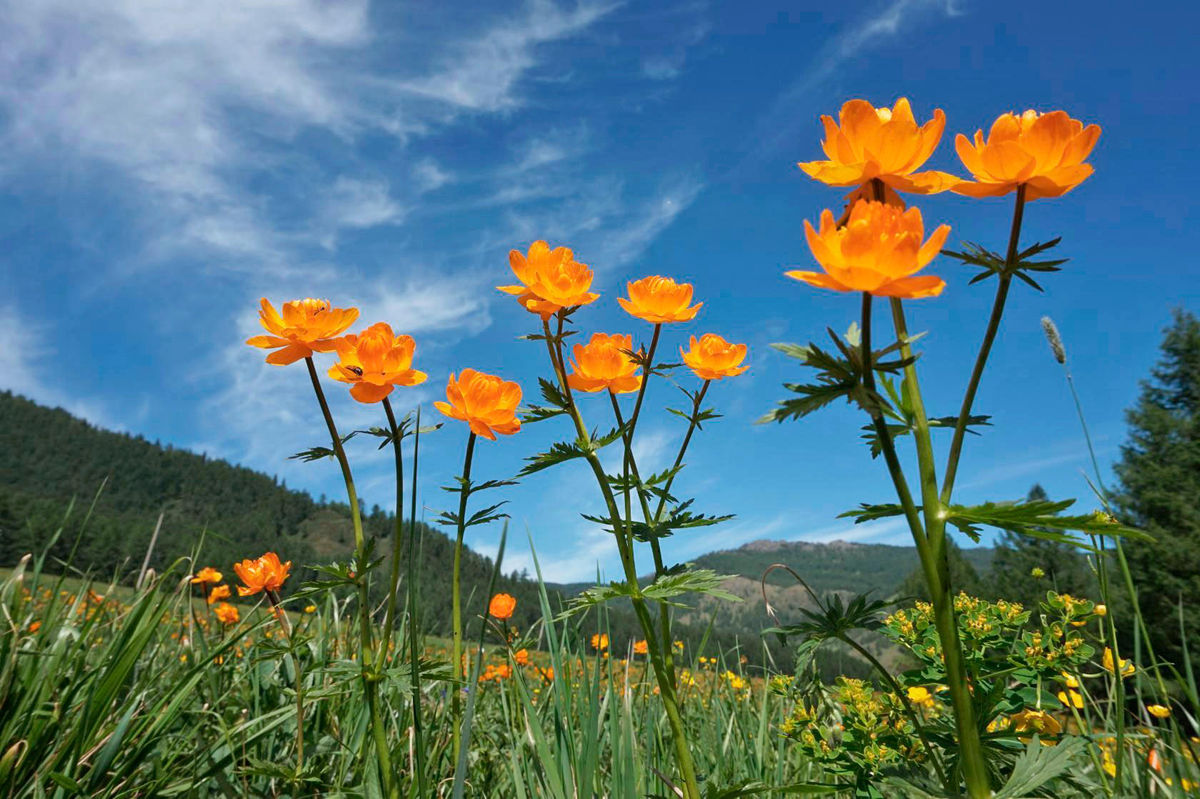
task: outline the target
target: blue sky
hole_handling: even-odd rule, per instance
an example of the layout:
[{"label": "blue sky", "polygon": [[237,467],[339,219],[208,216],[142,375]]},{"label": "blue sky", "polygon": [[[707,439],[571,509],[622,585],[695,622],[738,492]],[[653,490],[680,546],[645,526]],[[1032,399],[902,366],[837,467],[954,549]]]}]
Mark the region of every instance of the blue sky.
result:
[{"label": "blue sky", "polygon": [[[284,457],[321,441],[320,419],[302,368],[271,367],[241,341],[255,332],[257,298],[326,297],[414,335],[429,384],[394,396],[400,408],[439,398],[448,372],[471,366],[519,380],[530,399],[545,368],[543,350],[516,337],[530,331],[532,318],[491,287],[510,282],[506,253],[539,237],[570,246],[594,269],[602,300],[577,315],[583,331],[649,333],[615,306],[626,280],[657,272],[692,281],[706,306],[696,321],[666,334],[668,347],[708,330],[751,345],[751,372],[709,392],[723,417],[696,439],[677,488],[706,512],[738,514],[736,521],[668,541],[670,561],[763,538],[905,542],[903,528],[886,521],[856,528],[834,518],[857,503],[891,498],[883,470],[858,442],[860,416],[839,405],[796,425],[753,425],[801,372],[768,343],[811,340],[854,319],[857,300],[784,279],[785,268],[811,264],[801,226],[842,195],[807,179],[793,164],[820,157],[818,116],[857,96],[881,105],[908,95],[920,120],[943,107],[948,130],[929,167],[961,173],[951,142],[1009,110],[1060,108],[1103,127],[1092,179],[1064,198],[1030,205],[1024,241],[1062,235],[1071,262],[1038,293],[1017,287],[976,405],[996,426],[969,442],[956,496],[964,502],[1021,497],[1036,480],[1055,497],[1087,497],[1084,445],[1060,370],[1048,354],[1037,320],[1049,313],[1061,327],[1100,454],[1110,462],[1125,436],[1123,415],[1152,363],[1172,306],[1197,308],[1196,137],[1200,114],[1190,4],[1143,4],[1135,15],[1081,2],[1010,4],[897,0],[863,3],[368,3],[361,0],[45,0],[0,0],[0,384],[92,420],[279,474],[292,486],[337,496],[340,482],[333,463],[297,464]],[[529,530],[551,579],[574,580],[617,569],[613,542],[576,515],[596,505],[589,471],[575,462],[529,479],[507,494],[518,540]],[[921,364],[927,405],[938,416],[955,411],[991,302],[991,285],[967,287],[970,273],[944,257],[930,268],[950,282],[941,298],[910,303],[910,329],[927,331]],[[968,239],[1003,248],[1010,202],[941,195],[920,201],[928,224],[950,222],[952,247]],[[431,515],[451,501],[439,490],[459,469],[466,430],[453,423],[424,442],[422,500]],[[679,400],[662,382],[649,390],[640,450],[646,470],[671,460],[683,425],[660,409]],[[567,427],[552,421],[480,448],[476,475],[503,478]],[[389,458],[365,443],[351,450],[367,501],[389,503]],[[378,422],[379,409],[355,405],[336,383],[328,387],[344,429]],[[607,402],[590,397],[583,406],[595,426],[608,423]],[[499,529],[471,531],[471,545],[493,552]],[[528,549],[518,545],[505,560],[509,567],[529,566]]]}]

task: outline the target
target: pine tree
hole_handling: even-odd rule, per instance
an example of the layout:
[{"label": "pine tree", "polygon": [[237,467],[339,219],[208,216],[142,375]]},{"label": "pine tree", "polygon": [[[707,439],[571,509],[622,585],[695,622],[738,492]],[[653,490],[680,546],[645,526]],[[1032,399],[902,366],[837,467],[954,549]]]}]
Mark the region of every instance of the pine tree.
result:
[{"label": "pine tree", "polygon": [[[1200,508],[1200,357],[1200,322],[1194,314],[1177,308],[1161,345],[1161,359],[1142,386],[1139,401],[1127,414],[1129,437],[1116,468],[1120,483],[1117,504],[1124,521],[1147,531],[1155,539],[1151,542],[1129,542],[1124,545],[1140,607],[1157,657],[1182,666],[1179,608],[1183,607],[1183,625],[1195,669],[1200,667]],[[1117,616],[1127,633],[1132,619],[1128,611]]]},{"label": "pine tree", "polygon": [[[1096,598],[1096,583],[1082,554],[1074,548],[1060,543],[1004,531],[996,541],[991,569],[986,580],[988,593],[994,597],[1020,602],[1028,609],[1035,610],[1040,602],[1045,600],[1047,591],[1051,590],[1079,597]],[[1027,497],[1028,501],[1042,501],[1050,499],[1041,486],[1034,484]]]}]

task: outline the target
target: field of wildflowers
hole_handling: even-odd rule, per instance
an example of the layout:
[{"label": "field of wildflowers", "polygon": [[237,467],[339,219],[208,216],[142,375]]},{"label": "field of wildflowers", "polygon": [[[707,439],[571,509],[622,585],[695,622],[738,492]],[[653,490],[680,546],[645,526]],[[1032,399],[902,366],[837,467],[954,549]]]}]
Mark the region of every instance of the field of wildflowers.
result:
[{"label": "field of wildflowers", "polygon": [[[202,553],[128,590],[53,576],[37,552],[26,557],[0,585],[0,791],[5,796],[681,797],[691,799],[752,796],[971,797],[1174,796],[1198,788],[1197,692],[1192,674],[1156,659],[1148,639],[1133,653],[1120,652],[1108,593],[1114,581],[1127,579],[1120,539],[1145,535],[1116,521],[1100,488],[1089,513],[1066,514],[1071,501],[956,505],[953,492],[967,432],[985,421],[972,407],[1013,288],[1037,287],[1065,261],[1050,254],[1061,242],[1021,244],[1022,223],[1034,200],[1056,200],[1085,182],[1100,129],[1059,112],[1000,115],[990,130],[954,140],[968,179],[921,168],[943,139],[943,111],[920,125],[903,97],[888,109],[855,99],[822,120],[826,160],[799,164],[810,178],[850,192],[804,227],[816,267],[786,273],[807,287],[846,293],[857,321],[819,344],[776,344],[801,375],[763,423],[800,420],[839,400],[865,413],[868,445],[892,478],[896,502],[863,505],[848,514],[858,521],[902,517],[911,534],[930,601],[814,594],[801,618],[763,618],[764,631],[796,647],[795,671],[749,668],[745,657],[676,638],[671,609],[698,593],[726,599],[720,573],[664,561],[661,539],[723,522],[675,488],[688,451],[715,411],[721,385],[750,369],[748,348],[713,331],[685,338],[676,331],[703,310],[692,285],[658,274],[628,281],[616,302],[630,316],[631,332],[588,332],[587,309],[600,300],[591,270],[571,249],[537,240],[509,254],[516,283],[499,287],[531,321],[525,344],[547,360],[532,403],[517,383],[464,366],[446,379],[445,400],[433,403],[439,422],[462,447],[462,469],[439,521],[454,531],[451,639],[434,641],[421,633],[421,592],[412,577],[421,437],[431,431],[429,411],[396,412],[404,388],[424,382],[414,340],[381,320],[351,334],[359,311],[316,299],[260,304],[263,333],[246,343],[268,350],[268,365],[306,369],[330,443],[302,454],[339,463],[354,527],[354,556],[346,562],[313,565],[320,577],[283,596],[292,565],[269,551],[233,564],[205,564]],[[464,619],[459,557],[471,527],[503,523],[503,489],[553,467],[590,471],[603,512],[585,517],[609,533],[623,569],[619,580],[588,589],[560,608],[541,592],[541,620],[525,629],[510,625],[517,599],[493,589],[482,620]],[[1037,607],[970,597],[950,580],[949,536],[977,538],[985,526],[1072,544],[1089,555],[1100,595],[1082,598],[1050,591]],[[932,417],[922,399],[917,341],[906,325],[905,303],[938,297],[947,284],[929,271],[939,254],[979,270],[974,282],[994,282],[995,300],[955,415]],[[347,439],[372,435],[395,454],[395,527],[390,558],[377,557],[362,522]],[[995,251],[977,243],[946,251],[950,225],[927,228],[911,197],[945,191],[969,198],[1012,196],[1007,244]],[[672,380],[683,392],[685,430],[671,468],[649,475],[638,468],[635,445],[651,380]],[[472,469],[477,446],[508,446],[527,424],[557,426],[564,436],[511,477],[478,476]],[[875,669],[873,679],[819,680],[811,667],[816,650],[833,641],[859,652]],[[355,401],[379,407],[379,426],[345,435],[330,411],[324,376],[347,387]],[[605,624],[609,602],[633,609],[641,635],[616,652]],[[907,669],[891,672],[861,642],[881,635],[906,654]],[[598,453],[611,446],[621,453],[618,470],[607,470]],[[951,437],[944,463],[935,458],[934,432]],[[1047,320],[1053,356],[1064,363],[1063,345]],[[387,587],[382,605],[370,602],[371,583]],[[876,300],[886,301],[888,324],[879,324]],[[804,585],[802,563],[783,567]]]}]

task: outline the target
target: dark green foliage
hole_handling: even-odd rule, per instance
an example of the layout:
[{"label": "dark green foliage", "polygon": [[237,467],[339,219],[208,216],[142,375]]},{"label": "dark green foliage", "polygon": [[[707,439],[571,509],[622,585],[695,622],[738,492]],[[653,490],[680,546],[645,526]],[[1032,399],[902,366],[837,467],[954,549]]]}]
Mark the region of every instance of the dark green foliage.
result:
[{"label": "dark green foliage", "polygon": [[[1078,549],[1050,540],[1004,531],[996,541],[991,570],[985,580],[985,594],[991,598],[1002,598],[1022,603],[1027,608],[1036,608],[1050,590],[1083,598],[1096,599],[1097,585],[1084,557]],[[1027,498],[1028,502],[1045,501],[1049,499],[1040,485],[1034,485]],[[1042,577],[1035,576],[1034,568],[1042,570]]]},{"label": "dark green foliage", "polygon": [[[1141,609],[1158,657],[1182,666],[1183,653],[1178,612],[1181,603],[1184,610],[1184,627],[1195,668],[1200,668],[1200,610],[1200,450],[1200,320],[1191,312],[1176,310],[1172,324],[1165,330],[1160,360],[1142,387],[1138,402],[1127,414],[1129,437],[1116,468],[1120,483],[1116,500],[1122,519],[1151,533],[1153,542],[1128,542],[1124,545]],[[1117,616],[1118,623],[1128,624],[1132,615],[1126,611]]]}]

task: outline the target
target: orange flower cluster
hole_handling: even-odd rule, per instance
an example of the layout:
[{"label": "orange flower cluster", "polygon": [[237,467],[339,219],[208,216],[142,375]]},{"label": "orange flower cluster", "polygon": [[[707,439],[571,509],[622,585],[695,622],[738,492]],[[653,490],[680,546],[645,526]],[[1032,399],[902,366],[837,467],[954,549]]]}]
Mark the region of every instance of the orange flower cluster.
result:
[{"label": "orange flower cluster", "polygon": [[351,385],[350,396],[362,403],[378,402],[391,393],[395,386],[414,386],[426,381],[426,373],[411,368],[416,342],[408,335],[395,335],[388,324],[381,322],[372,325],[358,335],[350,334],[336,341],[339,362],[329,369],[328,373],[331,378]]},{"label": "orange flower cluster", "polygon": [[279,590],[288,577],[292,561],[281,563],[276,553],[268,552],[254,560],[246,559],[234,565],[234,571],[244,585],[237,588],[239,596],[248,596],[264,591],[273,593]]},{"label": "orange flower cluster", "polygon": [[635,392],[641,385],[643,378],[635,373],[642,367],[626,353],[634,351],[631,335],[595,333],[586,345],[576,344],[573,349],[572,372],[568,377],[568,384],[572,389],[585,392],[598,392],[606,389],[613,394]]},{"label": "orange flower cluster", "polygon": [[488,612],[491,617],[500,620],[506,620],[512,617],[517,603],[516,598],[506,593],[498,593],[491,598],[489,605]]},{"label": "orange flower cluster", "polygon": [[458,377],[452,373],[449,378],[446,391],[448,402],[436,401],[433,405],[445,416],[467,422],[472,433],[492,440],[496,439],[496,433],[510,435],[519,431],[522,424],[515,413],[523,395],[518,383],[503,380],[499,377],[468,368],[463,370]]},{"label": "orange flower cluster", "polygon": [[575,260],[571,249],[559,246],[551,250],[547,242],[539,240],[531,245],[527,255],[515,249],[509,253],[510,266],[521,284],[497,287],[500,291],[517,296],[518,302],[529,311],[540,315],[544,320],[563,309],[589,304],[600,296],[589,291],[594,274],[587,266]]},{"label": "orange flower cluster", "polygon": [[706,333],[698,339],[694,336],[690,337],[689,350],[680,349],[681,356],[685,364],[699,377],[704,380],[717,380],[738,375],[748,370],[749,366],[741,366],[747,354],[747,346],[743,344],[731,344],[722,337],[713,333]]},{"label": "orange flower cluster", "polygon": [[820,117],[826,134],[822,146],[829,160],[798,164],[810,177],[832,186],[855,186],[846,218],[836,221],[832,210],[821,213],[819,231],[805,221],[807,242],[823,272],[792,270],[785,274],[817,287],[909,299],[939,295],[946,284],[938,277],[915,274],[930,263],[944,244],[950,228],[942,225],[923,243],[924,226],[918,209],[903,211],[904,203],[894,191],[926,194],[950,190],[971,197],[1000,196],[1024,187],[1024,200],[1061,196],[1091,175],[1092,167],[1084,162],[1101,134],[1098,125],[1087,126],[1063,112],[1004,114],[995,121],[986,140],[979,129],[973,143],[961,134],[956,137],[956,151],[975,181],[965,181],[940,171],[916,172],[934,152],[945,128],[945,116],[939,108],[930,121],[918,127],[907,98],[900,98],[892,108],[876,108],[864,100],[850,100],[843,105],[838,123],[828,116]]},{"label": "orange flower cluster", "polygon": [[239,611],[235,606],[225,602],[222,602],[214,608],[214,613],[219,621],[223,624],[228,625],[236,624],[240,620]]}]

